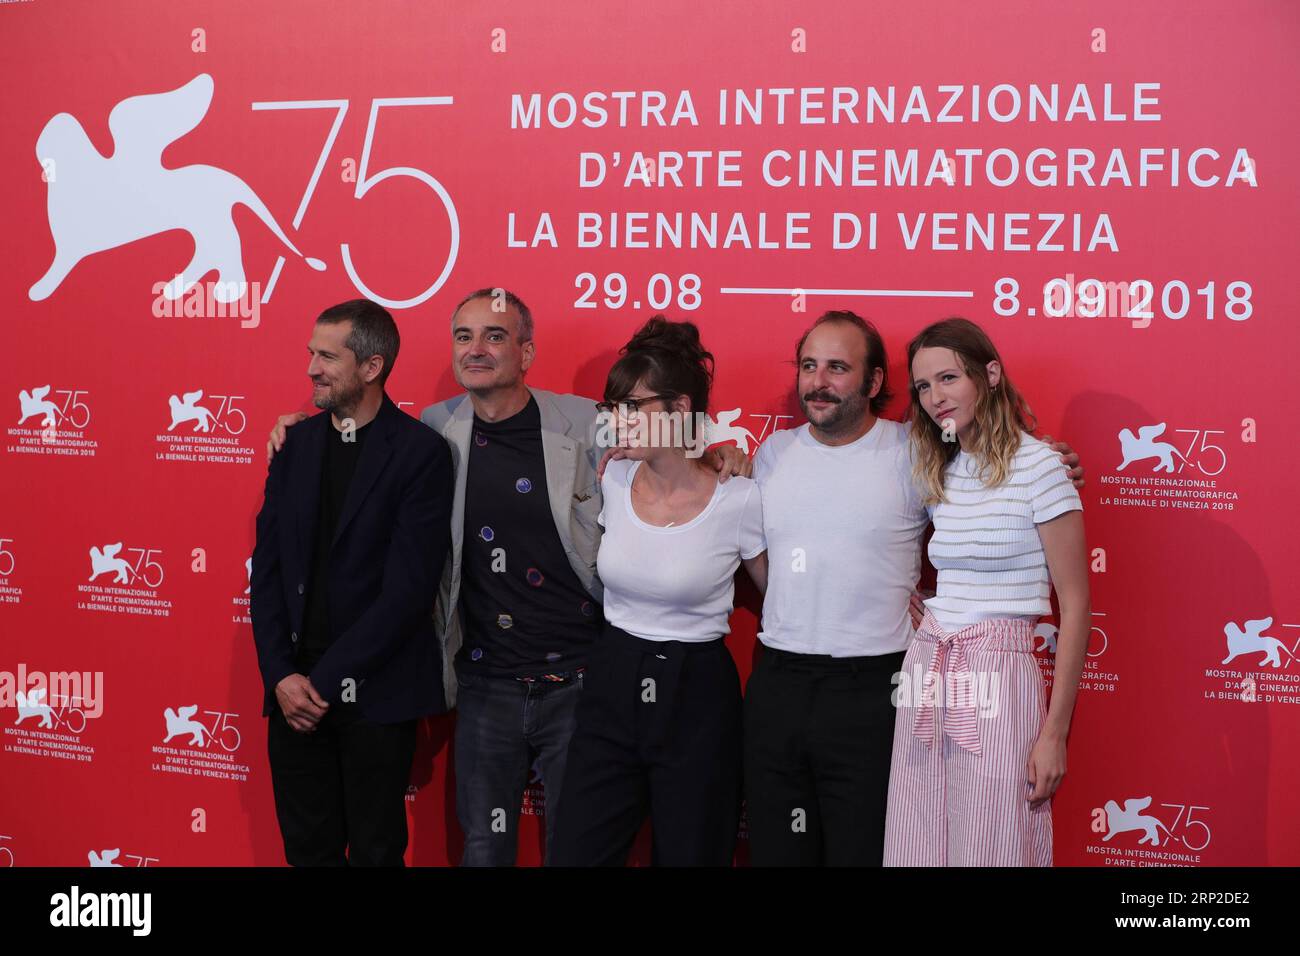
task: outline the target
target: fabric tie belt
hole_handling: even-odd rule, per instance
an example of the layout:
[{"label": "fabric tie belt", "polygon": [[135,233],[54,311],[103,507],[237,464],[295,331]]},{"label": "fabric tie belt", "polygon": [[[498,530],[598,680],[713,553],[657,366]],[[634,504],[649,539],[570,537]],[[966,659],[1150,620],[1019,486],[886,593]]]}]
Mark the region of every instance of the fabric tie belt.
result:
[{"label": "fabric tie belt", "polygon": [[[939,746],[945,734],[960,748],[976,756],[982,756],[976,683],[969,667],[966,649],[973,644],[982,644],[981,649],[1032,652],[1033,622],[1006,618],[990,619],[970,624],[948,633],[928,609],[915,638],[935,645],[920,691],[913,735],[931,748]],[[936,719],[937,698],[942,698],[943,718]]]}]

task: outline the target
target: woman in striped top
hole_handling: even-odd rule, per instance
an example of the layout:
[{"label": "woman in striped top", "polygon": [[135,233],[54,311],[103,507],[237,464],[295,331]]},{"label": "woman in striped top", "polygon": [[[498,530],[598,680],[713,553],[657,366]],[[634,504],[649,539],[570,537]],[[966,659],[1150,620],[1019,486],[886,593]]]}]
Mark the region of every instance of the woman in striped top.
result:
[{"label": "woman in striped top", "polygon": [[[936,596],[926,601],[926,614],[906,655],[895,698],[897,712],[886,827],[885,865],[1050,866],[1052,861],[1051,798],[1066,771],[1066,741],[1086,649],[1090,612],[1081,501],[1055,451],[1032,435],[1034,416],[1007,376],[995,347],[978,325],[956,317],[928,326],[909,344],[913,469],[935,525],[928,556],[938,572]],[[1050,709],[1045,706],[1042,677],[1032,652],[1035,622],[1051,612],[1050,591],[1056,585],[1060,622]]]}]

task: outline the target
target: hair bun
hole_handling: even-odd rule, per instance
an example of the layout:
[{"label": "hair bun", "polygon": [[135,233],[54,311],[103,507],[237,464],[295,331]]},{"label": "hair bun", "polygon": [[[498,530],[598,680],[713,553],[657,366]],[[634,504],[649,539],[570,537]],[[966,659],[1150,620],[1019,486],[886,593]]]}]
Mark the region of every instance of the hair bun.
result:
[{"label": "hair bun", "polygon": [[675,322],[658,313],[648,320],[620,351],[621,356],[614,364],[606,378],[605,401],[620,401],[630,395],[640,383],[657,395],[674,398],[684,395],[690,399],[692,412],[706,414],[713,375],[714,356],[702,346],[698,327],[690,321]]},{"label": "hair bun", "polygon": [[691,362],[705,365],[711,373],[714,356],[703,348],[698,327],[690,321],[673,322],[662,315],[655,315],[642,326],[622,350],[624,354],[633,352],[664,351]]}]

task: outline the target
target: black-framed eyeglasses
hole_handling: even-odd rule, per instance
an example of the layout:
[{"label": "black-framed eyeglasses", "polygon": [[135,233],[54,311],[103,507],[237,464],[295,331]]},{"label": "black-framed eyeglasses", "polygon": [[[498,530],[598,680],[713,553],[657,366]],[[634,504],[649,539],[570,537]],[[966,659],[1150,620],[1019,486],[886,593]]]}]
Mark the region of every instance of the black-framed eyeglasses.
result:
[{"label": "black-framed eyeglasses", "polygon": [[627,417],[640,411],[641,407],[650,402],[661,400],[666,403],[671,401],[676,397],[661,394],[640,398],[629,398],[614,402],[604,401],[596,403],[597,413],[606,414],[612,414],[617,410],[622,416]]}]

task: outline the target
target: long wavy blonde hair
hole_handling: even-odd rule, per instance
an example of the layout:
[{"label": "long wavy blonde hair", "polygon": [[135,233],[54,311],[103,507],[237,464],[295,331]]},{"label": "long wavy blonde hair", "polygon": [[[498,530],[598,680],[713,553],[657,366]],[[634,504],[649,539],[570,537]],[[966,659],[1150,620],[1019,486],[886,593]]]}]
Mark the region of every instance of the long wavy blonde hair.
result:
[{"label": "long wavy blonde hair", "polygon": [[[1030,408],[1010,380],[996,347],[980,327],[967,319],[954,317],[929,325],[910,342],[908,349],[909,380],[915,355],[923,348],[944,348],[952,351],[978,389],[969,452],[977,463],[981,479],[988,488],[1002,484],[1010,474],[1012,458],[1019,448],[1023,432],[1033,433],[1037,423]],[[955,437],[945,441],[941,428],[922,407],[914,381],[909,381],[910,394],[911,442],[913,472],[924,493],[926,505],[944,501],[944,476],[948,465],[961,449]],[[997,386],[989,386],[987,365],[995,360],[1003,367]]]}]

